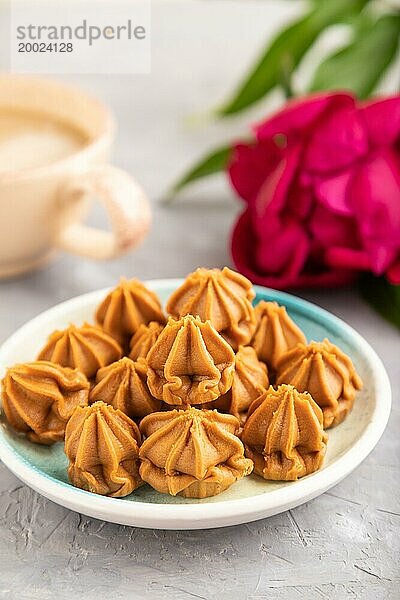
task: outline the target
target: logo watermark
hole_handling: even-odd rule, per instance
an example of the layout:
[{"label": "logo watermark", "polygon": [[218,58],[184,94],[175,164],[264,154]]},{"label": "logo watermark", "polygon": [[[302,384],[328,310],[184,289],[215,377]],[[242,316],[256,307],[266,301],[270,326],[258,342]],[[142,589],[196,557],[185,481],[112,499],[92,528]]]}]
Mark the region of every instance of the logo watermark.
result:
[{"label": "logo watermark", "polygon": [[149,73],[151,68],[151,27],[150,0],[81,0],[71,0],[60,2],[53,0],[11,0],[10,9],[10,67],[13,72],[42,74],[95,73],[112,74]]}]

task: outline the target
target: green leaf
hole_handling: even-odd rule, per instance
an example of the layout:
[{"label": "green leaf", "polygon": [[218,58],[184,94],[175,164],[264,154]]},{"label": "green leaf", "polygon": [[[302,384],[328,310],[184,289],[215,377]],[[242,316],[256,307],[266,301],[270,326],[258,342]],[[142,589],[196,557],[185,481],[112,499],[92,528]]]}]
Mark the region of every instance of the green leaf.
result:
[{"label": "green leaf", "polygon": [[256,65],[241,84],[231,100],[216,112],[221,116],[231,115],[243,110],[260,99],[281,82],[282,78],[282,72],[293,72],[305,54],[323,30],[330,25],[338,22],[352,14],[361,10],[368,0],[319,0],[318,4],[305,16],[301,18],[279,33],[274,39],[264,50]]},{"label": "green leaf", "polygon": [[328,57],[325,61],[321,63],[316,72],[310,89],[311,91],[324,90],[332,88],[352,90],[359,98],[366,98],[371,94],[385,71],[396,54],[400,36],[400,15],[396,14],[383,16],[375,22],[364,24],[360,28],[356,28],[353,40],[349,45]]},{"label": "green leaf", "polygon": [[225,170],[231,154],[232,146],[226,146],[217,149],[203,158],[178,181],[173,186],[170,193],[167,194],[166,201],[170,201],[174,194],[178,193],[186,185],[199,179]]},{"label": "green leaf", "polygon": [[387,320],[400,328],[400,285],[392,285],[383,277],[376,277],[371,274],[363,274],[360,280],[360,291],[365,300],[380,314]]}]

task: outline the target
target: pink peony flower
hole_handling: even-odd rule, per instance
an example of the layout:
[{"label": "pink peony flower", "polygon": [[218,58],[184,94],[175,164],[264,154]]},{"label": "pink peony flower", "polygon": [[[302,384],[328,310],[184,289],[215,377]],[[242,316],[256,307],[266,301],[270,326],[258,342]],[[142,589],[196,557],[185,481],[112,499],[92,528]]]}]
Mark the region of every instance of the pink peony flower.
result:
[{"label": "pink peony flower", "polygon": [[362,270],[369,270],[378,275],[385,274],[392,283],[400,284],[400,95],[359,105],[351,94],[337,92],[320,94],[289,102],[281,111],[255,127],[255,141],[250,144],[236,144],[228,170],[231,184],[247,204],[234,228],[232,238],[232,255],[237,268],[254,282],[278,288],[301,286],[336,286],[348,283]]}]

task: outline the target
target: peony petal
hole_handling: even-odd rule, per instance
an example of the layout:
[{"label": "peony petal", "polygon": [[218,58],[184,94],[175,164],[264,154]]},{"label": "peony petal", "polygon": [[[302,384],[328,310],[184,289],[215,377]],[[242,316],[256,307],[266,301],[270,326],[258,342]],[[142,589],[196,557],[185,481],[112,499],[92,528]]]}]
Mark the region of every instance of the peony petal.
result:
[{"label": "peony petal", "polygon": [[238,144],[233,148],[232,158],[228,167],[228,173],[232,185],[239,195],[248,202],[253,202],[261,186],[270,173],[274,171],[282,158],[282,151],[270,140],[266,140],[259,143],[247,144]]},{"label": "peony petal", "polygon": [[312,125],[328,107],[354,106],[354,98],[351,94],[332,92],[324,92],[302,98],[289,101],[284,108],[279,111],[269,118],[255,126],[256,135],[259,140],[270,138],[279,134],[288,135],[300,131],[302,132]]},{"label": "peony petal", "polygon": [[332,267],[339,268],[357,269],[358,270],[368,271],[371,269],[370,258],[365,250],[359,250],[346,247],[332,247],[326,249],[325,256],[326,263]]},{"label": "peony petal", "polygon": [[317,205],[314,210],[312,215],[308,223],[308,227],[313,237],[321,248],[328,248],[332,246],[342,246],[352,248],[357,247],[357,231],[354,219],[338,215],[325,208],[323,205]]},{"label": "peony petal", "polygon": [[264,181],[258,193],[254,203],[255,213],[255,220],[256,224],[260,221],[262,228],[264,225],[263,221],[270,221],[272,215],[277,215],[283,206],[285,201],[285,193],[290,182],[290,172],[287,176],[285,169],[286,165],[286,161],[282,159],[275,169]]},{"label": "peony petal", "polygon": [[396,254],[392,249],[381,247],[377,250],[376,254],[366,250],[358,250],[346,247],[331,247],[326,250],[325,257],[326,263],[333,267],[351,268],[366,271],[371,271],[378,275],[383,274],[389,265],[394,261]]},{"label": "peony petal", "polygon": [[382,149],[377,152],[355,172],[352,188],[352,201],[359,226],[360,235],[364,247],[370,257],[372,271],[377,274],[382,274],[389,266],[394,257],[400,249],[400,165],[398,156],[391,149]]},{"label": "peony petal", "polygon": [[310,245],[305,231],[297,224],[293,222],[286,225],[282,225],[278,234],[273,237],[268,235],[261,238],[258,244],[256,254],[256,263],[260,271],[269,273],[273,275],[285,272],[287,276],[296,277],[303,269],[307,258]]},{"label": "peony petal", "polygon": [[287,212],[299,220],[305,220],[311,212],[314,202],[313,195],[311,190],[302,186],[295,180],[290,189],[287,199]]},{"label": "peony petal", "polygon": [[391,97],[380,100],[367,103],[360,110],[360,114],[364,120],[371,146],[385,146],[394,144],[400,137],[400,95],[396,95]]},{"label": "peony petal", "polygon": [[334,106],[325,112],[315,125],[309,141],[304,160],[304,168],[314,173],[331,173],[347,167],[364,155],[368,150],[368,141],[367,132],[363,121],[354,105],[338,106]]},{"label": "peony petal", "polygon": [[255,201],[255,216],[262,229],[265,225],[265,221],[270,222],[273,215],[278,214],[285,206],[287,194],[292,183],[297,170],[300,154],[302,149],[301,144],[296,144],[287,148],[284,153],[281,161],[265,180],[259,191]]},{"label": "peony petal", "polygon": [[352,170],[346,170],[332,177],[322,179],[318,177],[314,187],[316,197],[323,205],[339,215],[349,216],[353,214],[353,210],[351,204],[351,198],[348,192],[349,187],[352,177]]},{"label": "peony petal", "polygon": [[301,185],[306,188],[310,188],[314,185],[315,181],[315,175],[306,171],[300,171],[299,175],[299,179],[300,185]]},{"label": "peony petal", "polygon": [[386,276],[390,283],[394,285],[400,285],[400,258],[386,271]]},{"label": "peony petal", "polygon": [[369,243],[366,248],[369,254],[371,266],[371,270],[377,275],[382,275],[393,262],[397,255],[397,249],[373,244],[369,245]]},{"label": "peony petal", "polygon": [[282,110],[256,127],[257,141],[250,145],[238,144],[228,171],[233,186],[249,205],[235,226],[232,238],[232,253],[236,266],[254,281],[279,287],[339,285],[349,281],[361,270],[368,269],[377,274],[385,273],[389,279],[398,282],[400,266],[400,96],[368,103],[357,109],[353,95],[344,93],[322,93],[305,99],[292,101]]},{"label": "peony petal", "polygon": [[285,272],[275,275],[263,272],[254,263],[254,258],[256,250],[256,239],[252,228],[250,215],[247,209],[239,218],[234,227],[231,240],[231,249],[233,261],[237,269],[252,281],[253,283],[279,289],[284,289],[296,287],[308,287],[325,288],[338,287],[351,283],[355,278],[358,272],[348,269],[332,269],[328,267],[322,268],[317,273],[299,272],[295,275],[290,272]]}]

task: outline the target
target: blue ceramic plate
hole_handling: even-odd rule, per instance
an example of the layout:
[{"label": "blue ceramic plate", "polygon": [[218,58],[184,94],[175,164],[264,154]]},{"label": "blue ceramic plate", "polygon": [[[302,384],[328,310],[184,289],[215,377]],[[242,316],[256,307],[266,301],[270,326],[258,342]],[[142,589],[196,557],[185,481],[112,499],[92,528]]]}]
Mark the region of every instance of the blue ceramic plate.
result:
[{"label": "blue ceramic plate", "polygon": [[[245,478],[220,495],[202,500],[185,499],[161,494],[145,485],[126,498],[118,499],[103,497],[75,488],[68,482],[67,463],[62,444],[46,447],[34,444],[12,432],[2,420],[0,428],[0,458],[16,476],[36,491],[57,503],[86,515],[121,524],[158,529],[189,529],[218,527],[248,522],[279,513],[303,503],[319,495],[337,483],[361,463],[375,446],[384,431],[390,413],[391,393],[388,377],[380,360],[368,343],[347,324],[319,307],[291,295],[256,286],[256,302],[262,299],[275,301],[286,306],[289,313],[310,340],[320,340],[327,337],[349,354],[364,382],[364,388],[358,395],[352,412],[342,424],[329,431],[328,448],[323,469],[296,482],[268,482],[254,475]],[[5,368],[15,363],[33,360],[53,329],[62,329],[72,322],[77,324],[93,320],[94,309],[109,290],[100,290],[73,299],[56,306],[27,323],[6,341],[0,350],[0,376],[4,374]],[[182,280],[153,280],[147,283],[164,302]]]}]

